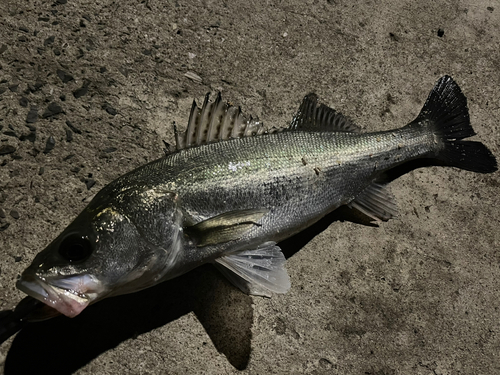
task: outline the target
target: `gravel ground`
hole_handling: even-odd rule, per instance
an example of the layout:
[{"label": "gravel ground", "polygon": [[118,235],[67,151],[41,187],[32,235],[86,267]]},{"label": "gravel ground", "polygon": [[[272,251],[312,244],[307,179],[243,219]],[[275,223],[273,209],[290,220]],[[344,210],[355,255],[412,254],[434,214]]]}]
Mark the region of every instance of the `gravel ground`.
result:
[{"label": "gravel ground", "polygon": [[[3,0],[0,4],[0,284],[0,310],[12,309],[24,295],[14,287],[16,279],[36,255],[80,212],[98,190],[123,173],[163,155],[163,140],[173,144],[172,122],[185,126],[192,100],[216,91],[269,126],[286,126],[305,94],[314,89],[325,103],[343,112],[368,131],[401,127],[416,116],[437,78],[447,73],[455,78],[468,98],[472,122],[480,140],[500,157],[498,114],[500,107],[500,6],[493,0],[398,1],[291,0],[287,2],[142,0],[67,1]],[[236,290],[208,265],[144,292],[103,301],[73,319],[65,318],[30,325],[0,347],[0,360],[5,373],[164,374],[500,374],[500,252],[499,173],[481,175],[450,168],[432,167],[413,171],[391,184],[399,204],[400,216],[375,228],[345,218],[345,212],[335,214],[282,245],[292,283],[290,293],[270,298],[249,297]]]}]

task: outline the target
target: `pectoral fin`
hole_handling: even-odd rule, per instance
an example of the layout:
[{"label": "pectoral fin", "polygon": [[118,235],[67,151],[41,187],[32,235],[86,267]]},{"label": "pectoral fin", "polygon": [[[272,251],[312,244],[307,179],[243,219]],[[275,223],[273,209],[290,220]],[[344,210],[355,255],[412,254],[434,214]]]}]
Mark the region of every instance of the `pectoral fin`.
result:
[{"label": "pectoral fin", "polygon": [[286,260],[280,248],[273,242],[266,242],[257,249],[244,251],[222,257],[215,260],[217,268],[237,287],[247,294],[258,295],[270,297],[272,293],[286,293],[290,288],[290,282],[288,274],[284,267]]},{"label": "pectoral fin", "polygon": [[227,212],[201,222],[185,229],[185,233],[192,238],[198,247],[217,244],[239,239],[245,233],[254,226],[259,225],[258,221],[270,210],[266,209],[249,209]]}]

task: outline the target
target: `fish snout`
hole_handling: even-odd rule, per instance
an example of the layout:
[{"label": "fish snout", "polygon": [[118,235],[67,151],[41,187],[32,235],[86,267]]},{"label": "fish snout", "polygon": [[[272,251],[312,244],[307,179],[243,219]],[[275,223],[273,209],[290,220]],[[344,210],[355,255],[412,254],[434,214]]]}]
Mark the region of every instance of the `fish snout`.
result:
[{"label": "fish snout", "polygon": [[16,284],[17,288],[34,298],[44,303],[50,307],[69,317],[74,317],[81,313],[88,305],[96,299],[100,291],[99,284],[92,276],[86,275],[81,275],[57,278],[47,280],[27,270]]}]

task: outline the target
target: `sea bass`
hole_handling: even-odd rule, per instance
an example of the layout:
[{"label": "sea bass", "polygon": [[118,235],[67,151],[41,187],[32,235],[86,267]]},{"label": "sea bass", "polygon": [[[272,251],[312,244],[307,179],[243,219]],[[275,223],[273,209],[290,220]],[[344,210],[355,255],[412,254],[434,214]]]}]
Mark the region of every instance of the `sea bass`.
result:
[{"label": "sea bass", "polygon": [[400,129],[365,134],[345,116],[318,102],[316,94],[307,95],[287,129],[266,130],[260,121],[245,118],[239,109],[222,101],[220,95],[212,103],[207,98],[200,109],[194,101],[186,132],[175,132],[177,148],[165,156],[119,177],[101,190],[75,220],[44,250],[38,254],[17,283],[18,288],[68,317],[74,317],[89,305],[110,296],[134,292],[180,275],[204,263],[213,263],[235,285],[246,293],[269,296],[273,293],[286,293],[291,285],[285,266],[285,258],[277,243],[303,230],[342,205],[346,205],[376,220],[387,220],[396,214],[396,206],[387,186],[386,173],[396,166],[420,158],[435,160],[437,165],[446,165],[481,173],[494,172],[497,168],[496,159],[483,143],[462,140],[475,134],[470,124],[466,98],[452,78],[446,75],[438,81],[416,119]]}]

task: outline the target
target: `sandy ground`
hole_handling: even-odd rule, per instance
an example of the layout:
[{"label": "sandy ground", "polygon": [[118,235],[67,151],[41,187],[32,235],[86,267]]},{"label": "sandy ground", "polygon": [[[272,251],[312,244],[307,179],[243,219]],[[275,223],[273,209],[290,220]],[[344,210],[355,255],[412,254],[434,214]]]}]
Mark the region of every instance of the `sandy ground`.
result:
[{"label": "sandy ground", "polygon": [[[321,0],[284,2],[128,0],[113,1],[35,0],[20,1],[4,0],[0,3],[0,145],[0,159],[0,310],[12,309],[24,295],[14,287],[16,279],[36,255],[73,219],[99,189],[123,173],[162,155],[163,141],[173,142],[172,120],[184,127],[192,100],[215,91],[271,126],[286,126],[306,92],[315,90],[323,101],[351,117],[367,131],[401,127],[416,116],[435,81],[445,73],[454,77],[468,97],[472,123],[481,141],[500,157],[498,114],[500,107],[500,8],[495,1],[367,1]],[[293,285],[289,293],[268,299],[242,295],[208,265],[142,293],[110,299],[92,307],[75,319],[61,318],[28,326],[0,347],[0,359],[5,373],[152,374],[247,374],[500,374],[500,252],[499,174],[481,175],[451,168],[433,167],[414,171],[391,183],[401,211],[399,217],[377,227],[358,224],[337,213],[282,246]],[[202,80],[191,80],[184,73],[195,72]]]}]

